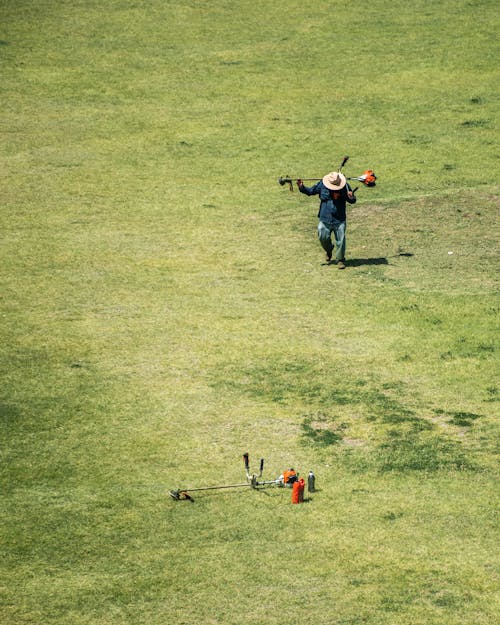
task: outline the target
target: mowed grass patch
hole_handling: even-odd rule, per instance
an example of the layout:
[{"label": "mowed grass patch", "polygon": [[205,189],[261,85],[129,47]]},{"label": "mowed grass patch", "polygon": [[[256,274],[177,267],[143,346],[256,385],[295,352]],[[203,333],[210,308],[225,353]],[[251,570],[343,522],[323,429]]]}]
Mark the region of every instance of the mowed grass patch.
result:
[{"label": "mowed grass patch", "polygon": [[[491,1],[369,5],[317,2],[313,11],[299,3],[153,2],[142,4],[81,2],[2,3],[0,37],[2,65],[1,220],[2,227],[1,356],[3,598],[0,619],[7,623],[291,623],[490,624],[496,617],[496,503],[498,407],[497,312],[498,189],[495,181],[497,121],[495,7]],[[351,156],[345,173],[356,176],[369,166],[379,175],[376,188],[358,190],[358,204],[349,210],[347,271],[325,266],[316,235],[317,202],[277,185],[278,175],[319,176],[336,167],[345,153]],[[288,489],[201,492],[193,503],[170,500],[168,489],[244,482],[242,453],[249,450],[253,469],[264,455],[265,477],[274,478],[289,466],[316,473],[318,489],[303,506],[292,506]]]}]

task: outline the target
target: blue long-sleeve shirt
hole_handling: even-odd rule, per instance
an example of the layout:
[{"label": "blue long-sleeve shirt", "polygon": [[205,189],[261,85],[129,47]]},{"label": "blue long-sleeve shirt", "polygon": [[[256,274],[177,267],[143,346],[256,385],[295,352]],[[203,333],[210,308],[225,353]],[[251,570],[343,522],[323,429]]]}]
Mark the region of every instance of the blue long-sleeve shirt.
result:
[{"label": "blue long-sleeve shirt", "polygon": [[303,186],[299,188],[301,192],[309,196],[315,195],[319,195],[320,199],[320,205],[318,214],[318,218],[325,223],[345,222],[346,218],[346,202],[353,204],[357,202],[355,196],[349,199],[347,192],[352,190],[347,182],[343,188],[338,191],[332,191],[325,186],[321,180],[313,186],[309,187]]}]

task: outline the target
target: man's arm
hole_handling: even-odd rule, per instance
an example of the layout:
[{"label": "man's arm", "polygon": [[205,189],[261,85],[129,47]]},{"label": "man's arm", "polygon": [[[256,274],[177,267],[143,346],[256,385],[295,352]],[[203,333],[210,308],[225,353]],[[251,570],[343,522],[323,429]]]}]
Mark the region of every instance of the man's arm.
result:
[{"label": "man's arm", "polygon": [[309,196],[318,194],[321,182],[322,181],[320,181],[313,186],[312,187],[308,187],[304,185],[302,180],[298,179],[296,182],[299,190],[300,192],[305,194]]}]

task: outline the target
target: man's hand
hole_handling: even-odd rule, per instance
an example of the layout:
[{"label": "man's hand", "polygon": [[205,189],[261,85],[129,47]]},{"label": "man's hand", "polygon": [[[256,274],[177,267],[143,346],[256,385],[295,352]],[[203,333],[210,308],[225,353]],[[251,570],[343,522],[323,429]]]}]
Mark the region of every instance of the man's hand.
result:
[{"label": "man's hand", "polygon": [[300,190],[303,186],[303,181],[301,179],[297,179],[296,182],[297,185]]},{"label": "man's hand", "polygon": [[348,191],[347,194],[347,195],[349,199],[353,199],[354,197],[354,193],[352,191]]}]

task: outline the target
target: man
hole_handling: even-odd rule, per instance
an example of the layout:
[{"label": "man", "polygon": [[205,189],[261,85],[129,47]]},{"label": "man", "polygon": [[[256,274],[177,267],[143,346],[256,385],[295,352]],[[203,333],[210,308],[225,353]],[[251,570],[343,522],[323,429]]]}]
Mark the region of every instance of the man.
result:
[{"label": "man", "polygon": [[312,187],[306,187],[301,179],[297,180],[299,191],[309,196],[319,195],[320,201],[318,231],[318,237],[321,244],[326,253],[327,262],[331,263],[334,246],[332,242],[332,232],[335,238],[336,248],[336,261],[339,269],[345,269],[346,227],[346,202],[352,204],[356,203],[356,198],[344,175],[339,172],[331,172]]}]

